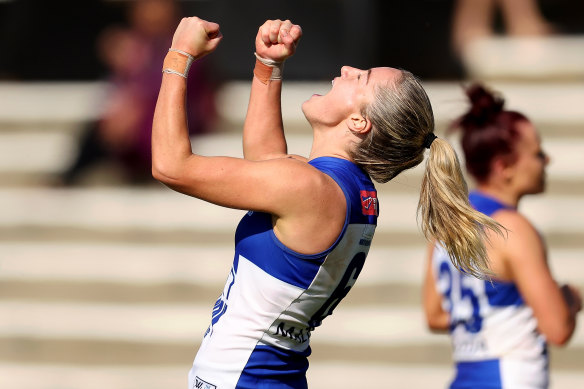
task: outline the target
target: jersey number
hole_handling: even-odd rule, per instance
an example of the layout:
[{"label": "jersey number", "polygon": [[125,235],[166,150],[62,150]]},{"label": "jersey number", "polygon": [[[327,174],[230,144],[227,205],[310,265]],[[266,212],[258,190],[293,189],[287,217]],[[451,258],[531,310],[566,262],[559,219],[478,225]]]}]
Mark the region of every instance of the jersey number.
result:
[{"label": "jersey number", "polygon": [[333,311],[343,298],[347,295],[351,288],[355,283],[364,265],[366,257],[365,253],[359,251],[353,258],[349,264],[346,271],[338,285],[331,295],[316,313],[311,318],[308,323],[311,328],[314,328],[320,325],[326,316],[331,315]]},{"label": "jersey number", "polygon": [[[482,327],[482,318],[480,315],[480,303],[473,289],[469,286],[465,285],[465,277],[457,271],[455,275],[447,262],[440,263],[439,277],[441,280],[448,279],[448,286],[443,295],[449,300],[450,304],[451,325],[450,329],[453,330],[459,325],[463,325],[466,330],[471,333],[476,333],[480,331]],[[472,308],[472,313],[461,314],[461,310],[456,308],[466,304],[470,304]],[[453,277],[457,277],[459,289],[459,293],[453,293]]]}]

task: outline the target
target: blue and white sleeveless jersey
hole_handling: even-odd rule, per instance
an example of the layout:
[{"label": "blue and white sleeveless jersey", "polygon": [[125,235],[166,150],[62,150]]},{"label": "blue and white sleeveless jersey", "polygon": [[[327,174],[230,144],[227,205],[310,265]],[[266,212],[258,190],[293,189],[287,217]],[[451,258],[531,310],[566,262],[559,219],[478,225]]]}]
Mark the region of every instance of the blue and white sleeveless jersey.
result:
[{"label": "blue and white sleeveless jersey", "polygon": [[[443,309],[450,313],[450,331],[453,350],[453,358],[456,363],[456,375],[450,388],[511,388],[515,389],[540,388],[547,388],[549,379],[547,349],[544,337],[537,332],[537,322],[530,307],[526,305],[515,284],[511,282],[491,281],[480,280],[461,272],[453,266],[446,251],[438,244],[433,253],[432,264],[438,290],[442,297]],[[508,208],[494,199],[474,191],[468,198],[475,209],[489,216],[493,215],[497,210]]]},{"label": "blue and white sleeveless jersey", "polygon": [[249,211],[239,224],[235,236],[235,255],[233,265],[223,291],[213,309],[211,324],[207,330],[189,375],[189,388],[218,389],[245,388],[307,388],[306,373],[310,352],[309,341],[313,330],[320,325],[323,319],[332,314],[336,306],[346,295],[355,282],[364,264],[375,231],[379,207],[375,188],[368,175],[351,162],[333,157],[320,157],[308,163],[333,178],[343,191],[347,202],[346,220],[339,238],[327,251],[314,255],[303,255],[284,246],[273,233],[271,214]]}]

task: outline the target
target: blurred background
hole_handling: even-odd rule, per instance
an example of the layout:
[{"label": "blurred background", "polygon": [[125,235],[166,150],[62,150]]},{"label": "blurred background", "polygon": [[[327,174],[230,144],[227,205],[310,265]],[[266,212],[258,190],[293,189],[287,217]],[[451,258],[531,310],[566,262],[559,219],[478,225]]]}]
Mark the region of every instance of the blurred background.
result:
[{"label": "blurred background", "polygon": [[[234,229],[243,212],[220,208],[171,192],[150,177],[150,125],[161,76],[160,66],[180,17],[194,15],[220,23],[224,38],[216,53],[194,64],[189,77],[189,123],[194,151],[201,154],[241,156],[241,130],[247,106],[256,30],[267,18],[288,18],[302,26],[304,34],[297,54],[285,64],[283,96],[283,116],[291,153],[308,155],[312,138],[299,106],[314,93],[326,93],[342,64],[359,67],[388,66],[408,69],[421,78],[434,106],[439,136],[466,107],[462,86],[476,79],[505,95],[508,108],[522,111],[536,124],[552,161],[548,169],[548,192],[523,201],[523,210],[547,239],[552,270],[558,280],[584,286],[584,3],[580,0],[541,0],[534,3],[536,11],[514,13],[505,4],[517,0],[497,0],[489,13],[474,6],[462,11],[463,0],[343,0],[247,1],[225,0],[171,1],[162,0],[102,1],[0,0],[0,387],[10,389],[181,388],[210,318],[211,309],[231,266]],[[421,308],[421,288],[425,248],[415,215],[422,168],[418,167],[377,188],[383,208],[369,260],[351,293],[313,337],[308,379],[311,389],[362,386],[373,388],[445,388],[452,373],[449,338],[426,331]],[[579,327],[567,348],[551,348],[552,388],[584,388],[584,332],[581,316]]]}]

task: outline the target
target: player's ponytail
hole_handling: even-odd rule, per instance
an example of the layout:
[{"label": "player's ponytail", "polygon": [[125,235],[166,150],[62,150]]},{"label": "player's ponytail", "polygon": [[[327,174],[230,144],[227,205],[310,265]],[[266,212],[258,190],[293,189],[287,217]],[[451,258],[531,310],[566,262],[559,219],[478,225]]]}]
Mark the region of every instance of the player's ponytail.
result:
[{"label": "player's ponytail", "polygon": [[490,218],[472,209],[468,201],[468,190],[455,152],[447,141],[434,137],[434,117],[429,99],[419,80],[410,72],[402,71],[400,77],[392,83],[376,88],[374,101],[363,108],[363,115],[372,121],[372,129],[368,135],[352,152],[352,159],[367,172],[374,181],[383,183],[389,181],[403,171],[414,167],[423,161],[426,148],[430,149],[418,207],[423,232],[428,239],[436,240],[446,248],[454,264],[462,270],[479,277],[487,277],[489,273],[485,244],[487,228],[500,232],[501,227]]},{"label": "player's ponytail", "polygon": [[472,208],[468,200],[468,188],[462,173],[459,161],[453,147],[446,141],[437,137],[431,144],[421,188],[418,210],[421,221],[422,230],[427,239],[434,239],[446,249],[452,261],[457,268],[479,278],[486,278],[493,273],[489,270],[486,246],[488,228],[501,235],[503,229],[497,222]]}]

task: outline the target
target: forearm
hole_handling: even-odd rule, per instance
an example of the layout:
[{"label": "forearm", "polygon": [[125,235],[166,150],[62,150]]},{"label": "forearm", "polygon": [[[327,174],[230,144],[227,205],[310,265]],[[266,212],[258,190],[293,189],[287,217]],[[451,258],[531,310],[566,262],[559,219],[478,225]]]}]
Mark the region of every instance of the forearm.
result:
[{"label": "forearm", "polygon": [[538,324],[538,329],[546,338],[549,343],[560,346],[564,345],[569,341],[573,334],[576,326],[575,315],[561,289],[553,280],[549,281],[545,280],[531,281],[534,285],[533,287],[536,291],[524,288],[520,290],[528,305],[532,308]]},{"label": "forearm", "polygon": [[576,318],[574,314],[570,312],[568,308],[564,309],[555,310],[559,311],[556,316],[549,318],[538,317],[538,328],[541,333],[545,335],[548,342],[558,346],[563,346],[567,344],[571,338],[576,328]]},{"label": "forearm", "polygon": [[450,315],[446,312],[441,312],[429,317],[427,317],[427,321],[428,327],[432,332],[439,333],[447,333],[449,329],[450,325]]},{"label": "forearm", "polygon": [[435,243],[432,242],[428,244],[427,252],[426,271],[422,292],[423,298],[423,305],[427,326],[433,332],[443,333],[449,329],[450,323],[450,314],[442,308],[442,297],[436,287],[436,282],[432,266],[432,260]]},{"label": "forearm", "polygon": [[186,79],[173,74],[164,74],[155,110],[152,131],[152,169],[154,177],[160,180],[169,179],[176,179],[180,172],[184,162],[192,155],[192,151],[188,131],[185,106],[186,90]]},{"label": "forearm", "polygon": [[424,298],[424,310],[427,326],[432,332],[443,333],[448,331],[450,327],[450,314],[442,308],[441,301],[441,297],[436,290],[434,284],[426,283],[424,286],[423,294]]},{"label": "forearm", "polygon": [[559,289],[565,304],[565,309],[560,309],[560,317],[564,319],[560,321],[559,326],[556,330],[557,334],[549,340],[558,345],[565,345],[572,337],[576,327],[576,321],[578,313],[582,307],[581,297],[579,291],[571,285],[562,285]]},{"label": "forearm", "polygon": [[243,130],[243,150],[245,158],[251,160],[258,160],[267,159],[287,154],[287,147],[283,129],[283,124],[281,110],[281,90],[282,82],[279,80],[268,81],[267,84],[262,83],[255,75],[253,78],[249,103]]}]

